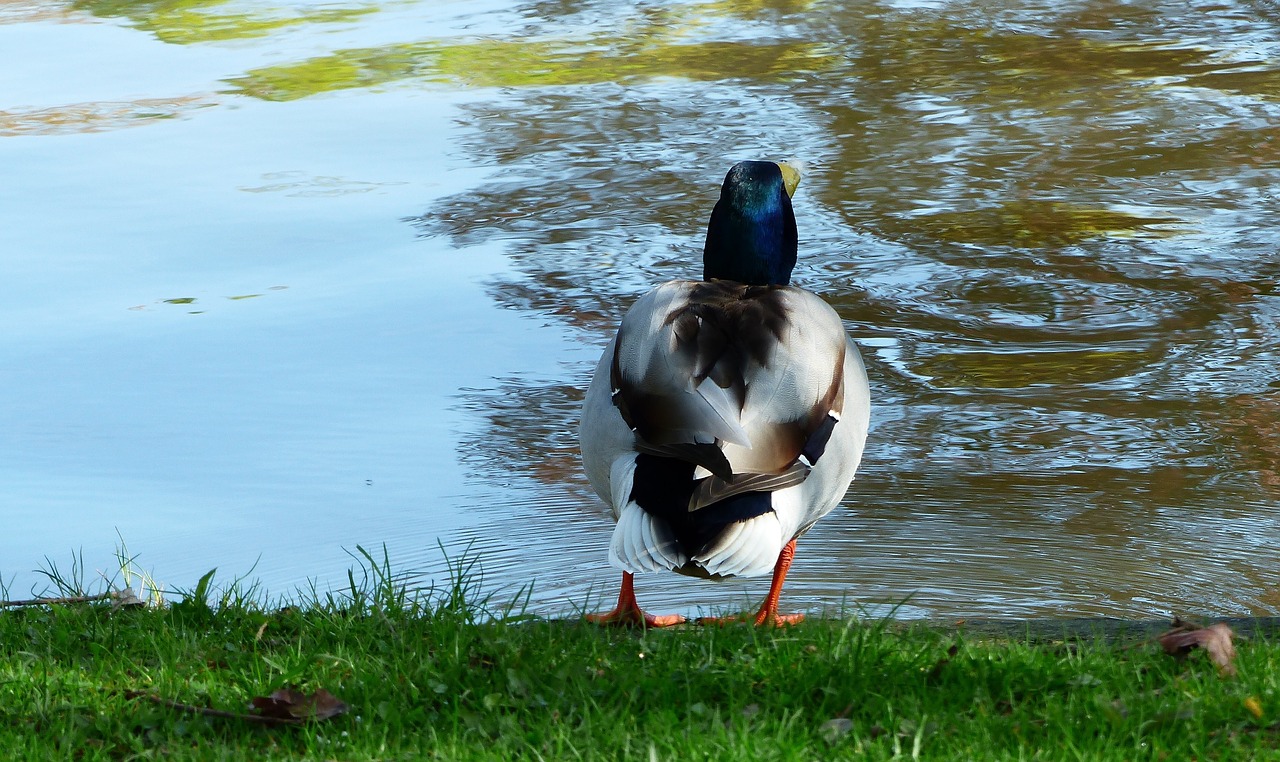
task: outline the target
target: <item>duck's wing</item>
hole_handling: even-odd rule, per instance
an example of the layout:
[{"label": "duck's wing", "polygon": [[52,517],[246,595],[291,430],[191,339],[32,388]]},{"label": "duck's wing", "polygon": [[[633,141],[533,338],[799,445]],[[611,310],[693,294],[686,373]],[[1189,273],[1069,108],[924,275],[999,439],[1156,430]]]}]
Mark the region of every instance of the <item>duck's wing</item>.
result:
[{"label": "duck's wing", "polygon": [[750,437],[740,423],[744,387],[742,378],[728,378],[717,372],[727,349],[724,335],[712,325],[703,326],[705,306],[699,300],[699,282],[674,281],[658,287],[641,298],[625,316],[618,334],[610,369],[610,382],[613,404],[639,439],[639,449],[650,454],[687,460],[727,478],[732,473],[716,442],[731,442],[750,448]]}]

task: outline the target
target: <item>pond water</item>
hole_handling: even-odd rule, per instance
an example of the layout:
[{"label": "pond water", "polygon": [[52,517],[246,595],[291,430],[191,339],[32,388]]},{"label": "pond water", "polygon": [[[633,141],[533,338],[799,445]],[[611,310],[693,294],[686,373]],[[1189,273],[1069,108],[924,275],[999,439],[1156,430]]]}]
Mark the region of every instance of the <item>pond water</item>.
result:
[{"label": "pond water", "polygon": [[[801,158],[808,166],[796,200],[802,251],[794,282],[827,297],[863,349],[873,386],[873,425],[863,466],[843,505],[802,540],[783,608],[899,606],[900,617],[1230,614],[1280,612],[1280,202],[1280,16],[1267,1],[1012,2],[743,0],[311,3],[0,0],[0,485],[0,580],[14,597],[45,584],[39,567],[112,575],[119,543],[168,588],[190,588],[205,571],[257,581],[271,594],[345,586],[357,545],[382,554],[415,585],[444,580],[445,558],[477,558],[485,588],[502,600],[531,582],[530,609],[552,615],[605,607],[617,581],[605,558],[611,526],[579,468],[576,411],[598,353],[631,300],[657,281],[699,274],[702,233],[725,169],[740,158]],[[664,574],[639,578],[640,602],[657,612],[748,605],[768,580],[712,584]]]}]

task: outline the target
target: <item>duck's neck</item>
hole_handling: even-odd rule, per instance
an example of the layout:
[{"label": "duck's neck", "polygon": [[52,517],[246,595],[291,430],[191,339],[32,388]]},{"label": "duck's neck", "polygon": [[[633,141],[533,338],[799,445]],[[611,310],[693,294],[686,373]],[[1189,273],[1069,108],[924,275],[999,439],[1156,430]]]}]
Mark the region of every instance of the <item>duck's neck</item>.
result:
[{"label": "duck's neck", "polygon": [[788,285],[797,257],[797,229],[790,199],[779,183],[776,192],[761,193],[759,188],[728,188],[727,184],[711,215],[704,250],[704,280],[718,279],[735,281],[750,285]]}]

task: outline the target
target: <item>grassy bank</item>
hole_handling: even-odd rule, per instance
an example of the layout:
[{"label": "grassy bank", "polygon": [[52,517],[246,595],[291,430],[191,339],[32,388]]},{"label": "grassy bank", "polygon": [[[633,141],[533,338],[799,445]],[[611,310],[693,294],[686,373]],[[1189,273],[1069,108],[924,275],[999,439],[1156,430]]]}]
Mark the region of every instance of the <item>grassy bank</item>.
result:
[{"label": "grassy bank", "polygon": [[[1200,652],[1178,661],[1150,641],[1011,637],[853,620],[818,620],[778,631],[737,626],[641,631],[605,630],[571,621],[544,621],[491,610],[463,580],[440,595],[412,597],[392,583],[384,568],[345,592],[282,608],[263,606],[235,590],[219,591],[206,581],[183,600],[163,606],[115,606],[109,602],[15,607],[0,610],[0,759],[25,759],[468,759],[802,760],[851,758],[996,759],[1280,759],[1280,644],[1263,633],[1237,643],[1236,676],[1225,676]],[[241,717],[250,701],[288,685],[306,694],[322,689],[344,701],[349,711],[327,719],[277,726]]]}]

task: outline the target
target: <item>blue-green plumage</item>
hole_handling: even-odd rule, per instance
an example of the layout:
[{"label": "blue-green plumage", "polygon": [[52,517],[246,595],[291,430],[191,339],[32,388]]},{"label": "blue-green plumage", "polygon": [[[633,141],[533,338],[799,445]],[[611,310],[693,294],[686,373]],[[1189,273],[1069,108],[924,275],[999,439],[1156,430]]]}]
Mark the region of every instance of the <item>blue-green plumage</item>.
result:
[{"label": "blue-green plumage", "polygon": [[704,250],[704,280],[721,279],[757,286],[788,285],[797,257],[798,234],[792,206],[779,165],[773,162],[745,161],[735,165],[726,176],[719,199],[714,208],[709,222]]}]

